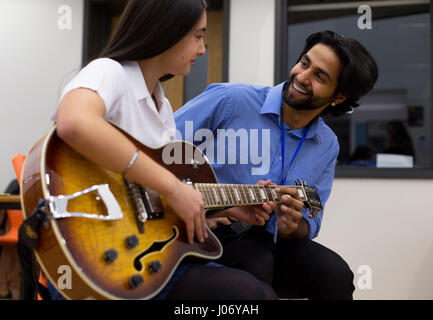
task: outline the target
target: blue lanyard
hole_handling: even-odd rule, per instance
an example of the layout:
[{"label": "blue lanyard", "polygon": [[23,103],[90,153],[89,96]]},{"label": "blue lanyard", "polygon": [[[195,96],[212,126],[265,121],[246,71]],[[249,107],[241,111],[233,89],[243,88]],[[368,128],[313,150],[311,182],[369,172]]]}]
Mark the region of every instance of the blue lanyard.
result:
[{"label": "blue lanyard", "polygon": [[[284,171],[285,159],[285,133],[283,117],[283,98],[281,102],[280,127],[281,125],[281,146],[282,168],[282,172],[281,185],[285,185],[286,179],[286,175]],[[307,133],[309,129],[310,125],[309,125],[304,128],[304,130],[303,135],[291,160],[288,170],[289,170],[292,165],[294,160],[299,152],[305,140]]]},{"label": "blue lanyard", "polygon": [[[285,132],[283,118],[283,100],[282,98],[281,107],[280,117],[281,137],[281,152],[282,166],[282,170],[281,185],[285,185],[286,179],[286,175],[284,171],[285,157]],[[301,139],[293,156],[289,165],[288,170],[289,170],[292,165],[304,142],[308,131],[310,127],[310,124],[304,128],[304,131]],[[278,226],[277,219],[275,219],[275,225],[274,236],[273,240],[275,244],[277,241],[278,230]]]}]

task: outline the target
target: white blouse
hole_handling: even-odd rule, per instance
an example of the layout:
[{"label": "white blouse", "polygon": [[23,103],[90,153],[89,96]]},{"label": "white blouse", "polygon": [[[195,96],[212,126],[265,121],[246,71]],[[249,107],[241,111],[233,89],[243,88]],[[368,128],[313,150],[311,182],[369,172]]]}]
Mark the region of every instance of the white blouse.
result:
[{"label": "white blouse", "polygon": [[[140,68],[136,61],[129,61],[121,64],[114,60],[106,58],[101,58],[93,61],[80,71],[65,87],[61,96],[60,101],[68,91],[78,88],[87,88],[93,90],[101,97],[105,104],[106,110],[104,118],[114,123],[145,145],[154,148],[159,147],[165,144],[175,137],[175,125],[172,108],[169,102],[165,97],[160,83],[158,81],[154,94],[160,109],[158,110],[148,90]],[[57,117],[57,111],[51,119],[55,121]]]}]

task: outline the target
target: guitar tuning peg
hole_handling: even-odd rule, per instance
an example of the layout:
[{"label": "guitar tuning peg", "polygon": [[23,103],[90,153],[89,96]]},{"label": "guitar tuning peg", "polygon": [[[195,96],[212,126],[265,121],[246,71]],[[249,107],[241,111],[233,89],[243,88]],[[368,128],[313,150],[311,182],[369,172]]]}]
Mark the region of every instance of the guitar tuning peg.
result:
[{"label": "guitar tuning peg", "polygon": [[309,219],[310,218],[318,219],[318,216],[314,209],[310,207],[309,207],[307,208],[306,209]]}]

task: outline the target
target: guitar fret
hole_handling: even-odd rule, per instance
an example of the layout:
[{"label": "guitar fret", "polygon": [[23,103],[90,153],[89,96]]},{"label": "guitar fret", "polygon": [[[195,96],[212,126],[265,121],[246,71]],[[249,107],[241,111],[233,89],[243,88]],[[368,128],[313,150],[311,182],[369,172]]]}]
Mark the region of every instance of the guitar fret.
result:
[{"label": "guitar fret", "polygon": [[274,192],[273,191],[273,187],[268,187],[268,191],[271,197],[272,197],[272,201],[275,202]]},{"label": "guitar fret", "polygon": [[280,202],[280,199],[278,194],[276,193],[274,189],[276,188],[272,188],[271,191],[271,192],[274,202]]},{"label": "guitar fret", "polygon": [[250,202],[256,202],[256,198],[254,193],[253,190],[254,189],[248,188],[249,194],[251,198],[252,201]]},{"label": "guitar fret", "polygon": [[212,188],[209,184],[208,186],[208,190],[210,198],[211,198],[212,206],[216,206],[217,205],[217,201],[212,191]]},{"label": "guitar fret", "polygon": [[242,204],[247,204],[251,202],[249,198],[248,197],[248,190],[246,186],[244,185],[241,186],[241,192],[242,190],[241,195],[242,195],[244,199],[242,200]]},{"label": "guitar fret", "polygon": [[244,204],[248,204],[252,202],[251,196],[249,192],[249,187],[244,185],[242,187],[243,193],[245,200],[243,203]]},{"label": "guitar fret", "polygon": [[226,199],[227,201],[226,194],[225,196],[224,191],[222,187],[218,185],[216,188],[216,190],[218,194],[219,198],[220,196],[221,202],[222,204],[226,204],[227,203]]},{"label": "guitar fret", "polygon": [[224,188],[221,186],[219,187],[218,188],[222,196],[223,200],[223,201],[226,205],[228,201],[227,200],[227,196],[226,196]]},{"label": "guitar fret", "polygon": [[263,202],[263,198],[261,196],[260,189],[258,185],[255,185],[254,187],[253,185],[253,189],[257,200],[255,201],[259,204],[261,204]]},{"label": "guitar fret", "polygon": [[268,199],[266,194],[264,190],[264,186],[260,186],[259,188],[258,186],[258,190],[260,194],[262,199],[264,200],[268,200],[265,202],[269,202],[269,199]]},{"label": "guitar fret", "polygon": [[211,189],[215,198],[216,202],[217,205],[220,201],[220,199],[217,193],[217,191],[215,187],[211,187]]},{"label": "guitar fret", "polygon": [[198,185],[197,188],[197,190],[201,193],[203,197],[205,202],[205,206],[209,206],[209,202],[208,197],[203,185]]},{"label": "guitar fret", "polygon": [[235,194],[238,204],[242,202],[240,195],[236,187],[233,187],[233,190]]},{"label": "guitar fret", "polygon": [[226,185],[225,189],[226,188],[227,189],[230,201],[231,206],[232,205],[235,205],[234,198],[232,193],[232,189],[230,185]]},{"label": "guitar fret", "polygon": [[209,192],[208,186],[207,185],[203,185],[204,194],[206,195],[207,201],[209,206],[213,206],[213,200],[210,193]]}]

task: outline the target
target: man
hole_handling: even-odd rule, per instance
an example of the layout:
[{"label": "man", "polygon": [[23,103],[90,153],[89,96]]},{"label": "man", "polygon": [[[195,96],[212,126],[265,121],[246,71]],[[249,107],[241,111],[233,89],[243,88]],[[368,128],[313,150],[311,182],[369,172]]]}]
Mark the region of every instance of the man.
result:
[{"label": "man", "polygon": [[[309,36],[296,65],[292,68],[288,81],[272,88],[234,83],[211,85],[200,95],[189,102],[175,113],[176,126],[180,133],[185,133],[185,139],[201,145],[211,162],[220,183],[235,183],[254,184],[268,179],[279,185],[295,185],[295,180],[299,179],[316,188],[323,205],[329,199],[339,147],[337,137],[321,118],[323,114],[341,115],[359,105],[355,102],[372,89],[378,77],[377,65],[366,49],[357,41],[337,34],[331,31],[322,31]],[[228,210],[237,211],[254,210],[263,215],[275,210],[265,227],[255,226],[239,234],[228,232],[224,226],[214,229],[224,244],[224,255],[218,262],[248,271],[260,279],[272,285],[280,295],[302,297],[313,299],[352,299],[353,289],[353,274],[345,261],[334,252],[311,240],[318,235],[324,211],[312,214],[306,210],[295,189],[286,187],[280,189],[283,202],[277,206],[272,202],[259,207],[236,207]]]}]

